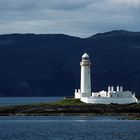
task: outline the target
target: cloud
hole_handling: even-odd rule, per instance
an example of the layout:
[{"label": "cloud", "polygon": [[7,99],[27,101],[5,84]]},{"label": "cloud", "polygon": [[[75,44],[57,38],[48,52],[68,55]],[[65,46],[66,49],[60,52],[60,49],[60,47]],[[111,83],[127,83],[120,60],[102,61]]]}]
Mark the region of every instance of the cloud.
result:
[{"label": "cloud", "polygon": [[108,1],[111,2],[115,4],[120,4],[118,5],[122,4],[126,4],[130,6],[139,7],[140,5],[140,0],[112,0],[114,1],[110,0]]},{"label": "cloud", "polygon": [[37,9],[39,10],[43,8],[54,9],[68,10],[81,9],[85,7],[89,4],[93,2],[95,0],[69,0],[71,1],[63,0],[39,0],[41,1],[35,0],[1,0],[0,3],[0,9],[5,9],[9,8],[7,9],[18,10],[16,9],[20,10],[24,10]]},{"label": "cloud", "polygon": [[116,29],[122,29],[136,31],[140,31],[140,25],[139,27],[140,22],[139,15],[139,7],[140,3],[139,0],[81,0],[69,0],[71,1],[63,0],[0,0],[0,28],[1,34],[6,33],[12,33],[14,32],[25,33],[29,32],[34,33],[62,33],[77,36],[83,37],[87,37],[99,32],[103,32]]}]

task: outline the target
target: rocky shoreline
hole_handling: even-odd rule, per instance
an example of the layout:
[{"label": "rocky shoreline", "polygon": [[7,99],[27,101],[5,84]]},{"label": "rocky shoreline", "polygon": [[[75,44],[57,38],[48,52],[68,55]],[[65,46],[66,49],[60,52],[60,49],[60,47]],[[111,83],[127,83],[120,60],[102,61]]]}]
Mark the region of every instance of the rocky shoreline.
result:
[{"label": "rocky shoreline", "polygon": [[52,103],[43,103],[31,105],[25,105],[7,106],[1,106],[0,109],[0,116],[9,116],[13,115],[22,116],[44,116],[67,115],[74,116],[72,115],[89,116],[99,116],[97,115],[104,116],[124,116],[124,118],[131,119],[140,119],[140,104],[127,104],[123,105],[113,104],[108,105],[100,104],[87,104],[83,103],[78,100],[72,99],[65,99],[63,100],[58,102]]}]

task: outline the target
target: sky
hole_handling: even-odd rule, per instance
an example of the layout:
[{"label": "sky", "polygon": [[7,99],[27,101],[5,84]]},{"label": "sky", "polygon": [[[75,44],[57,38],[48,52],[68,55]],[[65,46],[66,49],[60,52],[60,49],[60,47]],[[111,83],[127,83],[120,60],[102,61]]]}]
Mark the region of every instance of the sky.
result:
[{"label": "sky", "polygon": [[140,0],[0,0],[0,34],[19,33],[26,33],[47,34],[51,34],[60,33],[80,37],[88,37],[93,35],[97,33],[107,32],[113,30],[117,30],[140,31]]}]

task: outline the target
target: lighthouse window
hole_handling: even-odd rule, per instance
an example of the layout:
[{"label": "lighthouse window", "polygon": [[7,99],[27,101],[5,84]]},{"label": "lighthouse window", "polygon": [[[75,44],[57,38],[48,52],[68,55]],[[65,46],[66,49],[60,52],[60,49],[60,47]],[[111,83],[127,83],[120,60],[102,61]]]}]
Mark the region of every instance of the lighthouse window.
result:
[{"label": "lighthouse window", "polygon": [[85,57],[81,58],[84,60],[88,60],[90,58]]}]

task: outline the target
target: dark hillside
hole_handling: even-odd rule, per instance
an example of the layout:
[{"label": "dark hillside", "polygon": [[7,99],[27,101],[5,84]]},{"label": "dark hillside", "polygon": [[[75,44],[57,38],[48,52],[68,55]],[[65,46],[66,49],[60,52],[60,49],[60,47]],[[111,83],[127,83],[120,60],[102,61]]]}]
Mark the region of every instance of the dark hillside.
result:
[{"label": "dark hillside", "polygon": [[92,85],[93,90],[97,90],[106,89],[108,85],[115,85],[119,84],[124,86],[125,89],[129,89],[134,91],[138,94],[140,94],[140,88],[139,84],[140,78],[140,33],[137,33],[125,31],[113,31],[107,33],[97,34],[91,37],[83,39],[65,35],[61,34],[48,35],[24,34],[18,34],[0,35],[0,96],[72,96],[75,88],[79,87],[80,68],[79,63],[82,55],[85,51],[90,55],[92,62]]}]

